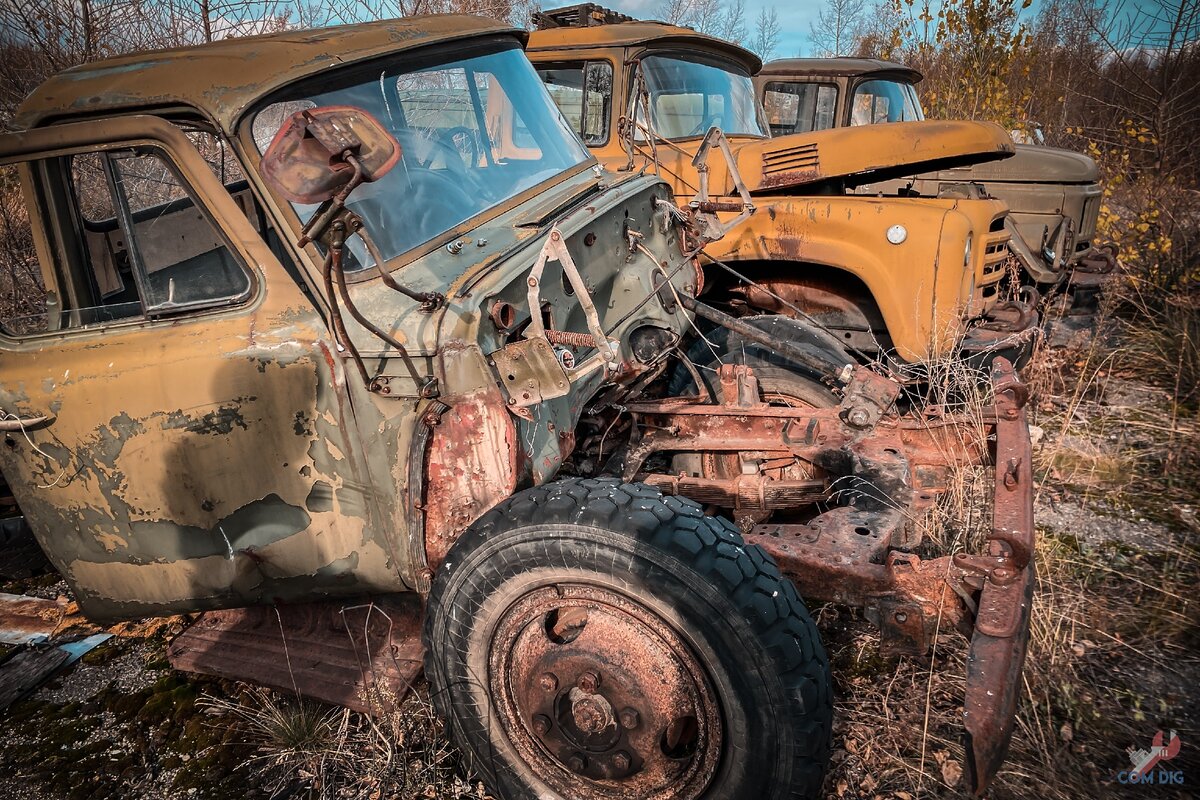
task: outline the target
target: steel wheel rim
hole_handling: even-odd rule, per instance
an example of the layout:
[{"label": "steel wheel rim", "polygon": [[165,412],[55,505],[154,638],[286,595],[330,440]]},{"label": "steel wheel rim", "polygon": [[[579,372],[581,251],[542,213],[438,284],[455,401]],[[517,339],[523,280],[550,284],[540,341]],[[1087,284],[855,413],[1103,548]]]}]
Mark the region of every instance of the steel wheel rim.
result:
[{"label": "steel wheel rim", "polygon": [[540,781],[562,795],[587,800],[598,798],[646,798],[688,800],[698,797],[711,783],[720,760],[724,732],[717,698],[707,671],[681,636],[655,612],[619,593],[593,585],[573,583],[545,586],[526,593],[504,612],[489,644],[489,683],[499,722],[516,751]]}]

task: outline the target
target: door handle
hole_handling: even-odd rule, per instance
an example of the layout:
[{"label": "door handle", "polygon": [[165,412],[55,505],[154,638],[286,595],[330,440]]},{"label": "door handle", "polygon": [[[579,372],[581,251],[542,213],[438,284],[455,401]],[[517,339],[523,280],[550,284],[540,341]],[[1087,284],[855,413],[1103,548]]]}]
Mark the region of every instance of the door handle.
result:
[{"label": "door handle", "polygon": [[31,428],[41,427],[54,421],[55,417],[52,415],[47,415],[31,417],[19,417],[13,414],[5,414],[0,420],[0,432],[5,432],[22,431]]}]

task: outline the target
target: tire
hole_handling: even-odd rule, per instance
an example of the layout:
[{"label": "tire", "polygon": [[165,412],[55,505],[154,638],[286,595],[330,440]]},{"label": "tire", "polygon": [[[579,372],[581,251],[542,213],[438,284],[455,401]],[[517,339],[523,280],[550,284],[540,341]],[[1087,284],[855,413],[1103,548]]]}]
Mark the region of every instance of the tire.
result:
[{"label": "tire", "polygon": [[829,665],[815,626],[796,590],[761,549],[746,545],[728,520],[704,515],[696,503],[638,484],[623,484],[614,479],[570,479],[523,491],[484,515],[455,543],[433,584],[425,620],[426,670],[436,707],[471,768],[502,798],[749,798],[775,800],[818,797],[830,756],[832,707]]},{"label": "tire", "polygon": [[0,580],[16,580],[45,574],[53,570],[24,517],[17,516],[0,519]]},{"label": "tire", "polygon": [[[715,328],[691,344],[685,354],[699,369],[711,393],[716,391],[715,371],[721,363],[743,364],[752,367],[764,392],[787,395],[817,408],[836,406],[841,399],[818,376],[805,367],[756,342],[722,328]],[[835,372],[855,360],[846,350],[798,320],[778,315],[766,315],[743,320],[773,337],[785,340],[828,363],[830,372]],[[688,371],[681,366],[673,373],[667,394],[676,397],[694,391],[694,380]]]}]

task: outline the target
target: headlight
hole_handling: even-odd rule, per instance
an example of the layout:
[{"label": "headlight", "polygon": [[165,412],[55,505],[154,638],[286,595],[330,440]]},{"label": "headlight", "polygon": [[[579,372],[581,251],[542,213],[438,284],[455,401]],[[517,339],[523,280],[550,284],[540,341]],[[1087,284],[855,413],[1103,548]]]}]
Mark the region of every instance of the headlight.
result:
[{"label": "headlight", "polygon": [[973,242],[973,234],[969,233],[967,237],[964,253],[964,267],[969,267],[971,263]]}]

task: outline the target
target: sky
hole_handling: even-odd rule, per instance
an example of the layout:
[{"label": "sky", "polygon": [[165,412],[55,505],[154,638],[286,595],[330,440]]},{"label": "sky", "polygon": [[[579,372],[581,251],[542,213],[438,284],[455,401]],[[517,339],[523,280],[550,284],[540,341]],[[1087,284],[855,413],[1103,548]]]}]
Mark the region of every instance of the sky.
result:
[{"label": "sky", "polygon": [[[748,35],[752,36],[760,10],[765,6],[776,8],[781,27],[781,42],[774,58],[817,55],[812,49],[810,30],[824,4],[823,0],[783,0],[776,2],[769,0],[746,0],[746,19]],[[662,4],[662,0],[595,0],[599,4],[616,9],[636,18],[653,19]],[[1162,0],[1111,0],[1117,14],[1129,15],[1138,11],[1155,12],[1161,5]],[[1042,0],[1034,0],[1030,7],[1021,13],[1021,20],[1032,21],[1042,4]],[[543,6],[551,9],[554,5],[543,0]]]}]

